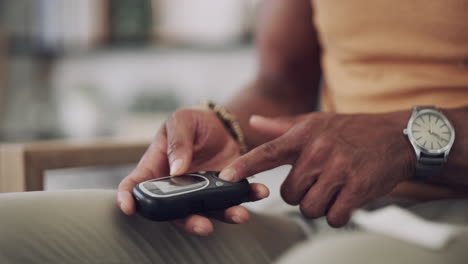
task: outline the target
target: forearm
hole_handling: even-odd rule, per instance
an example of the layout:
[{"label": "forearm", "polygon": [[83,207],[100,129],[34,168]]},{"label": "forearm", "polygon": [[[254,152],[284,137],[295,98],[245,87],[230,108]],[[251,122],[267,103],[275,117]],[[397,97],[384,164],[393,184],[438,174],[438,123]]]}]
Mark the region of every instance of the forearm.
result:
[{"label": "forearm", "polygon": [[249,117],[254,114],[266,116],[281,116],[294,115],[315,110],[316,106],[319,82],[321,77],[320,58],[320,49],[315,29],[312,23],[312,8],[309,0],[297,0],[293,1],[277,0],[263,1],[257,24],[256,33],[256,42],[258,58],[258,71],[256,80],[237,95],[227,104],[227,108],[237,116],[246,135],[247,143],[250,148],[254,147],[268,140],[264,135],[259,135],[251,129],[248,123]]},{"label": "forearm", "polygon": [[[268,80],[264,78],[259,78],[236,95],[226,106],[229,111],[235,114],[239,121],[250,149],[272,139],[259,134],[249,127],[249,117],[255,115],[259,115],[271,117],[282,116],[291,116],[314,111],[317,107],[318,81],[319,77],[315,77],[315,79],[290,81],[286,80]],[[296,89],[297,86],[305,87],[305,89]],[[294,89],[295,93],[289,92]]]}]

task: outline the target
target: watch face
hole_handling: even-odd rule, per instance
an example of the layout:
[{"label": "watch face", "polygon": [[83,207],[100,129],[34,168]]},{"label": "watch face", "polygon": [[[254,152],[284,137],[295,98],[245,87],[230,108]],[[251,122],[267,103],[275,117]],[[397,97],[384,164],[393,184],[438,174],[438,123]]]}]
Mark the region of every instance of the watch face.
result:
[{"label": "watch face", "polygon": [[452,142],[453,132],[451,126],[445,118],[445,117],[436,112],[428,111],[427,112],[423,112],[416,117],[413,121],[410,128],[411,132],[416,144],[420,147],[430,152],[436,152],[441,150],[448,146]]}]

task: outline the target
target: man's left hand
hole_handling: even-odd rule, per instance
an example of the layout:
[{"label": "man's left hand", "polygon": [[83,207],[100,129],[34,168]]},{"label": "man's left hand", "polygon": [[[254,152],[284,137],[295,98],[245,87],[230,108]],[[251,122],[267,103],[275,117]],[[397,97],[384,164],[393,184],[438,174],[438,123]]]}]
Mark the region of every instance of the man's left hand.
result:
[{"label": "man's left hand", "polygon": [[281,187],[281,195],[286,202],[293,205],[299,204],[301,212],[307,217],[316,218],[326,215],[329,225],[337,227],[342,226],[348,222],[352,211],[372,200],[387,194],[399,183],[412,177],[414,170],[415,156],[410,144],[402,133],[409,116],[409,112],[395,112],[383,114],[346,114],[312,113],[292,118],[271,119],[257,116],[251,118],[250,123],[253,128],[276,138],[252,150],[234,161],[222,171],[220,178],[232,181],[237,181],[263,171],[287,164],[292,164],[292,169]]}]

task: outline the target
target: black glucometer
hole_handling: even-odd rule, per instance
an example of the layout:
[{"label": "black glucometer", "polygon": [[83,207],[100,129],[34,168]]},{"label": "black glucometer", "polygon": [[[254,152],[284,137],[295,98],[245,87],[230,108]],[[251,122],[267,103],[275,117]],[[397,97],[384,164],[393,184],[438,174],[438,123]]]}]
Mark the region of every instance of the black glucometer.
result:
[{"label": "black glucometer", "polygon": [[178,176],[171,176],[154,179],[143,182],[136,185],[133,190],[133,195],[136,201],[136,208],[138,213],[147,218],[156,221],[164,221],[176,219],[195,213],[201,213],[223,209],[248,201],[250,189],[249,182],[245,179],[239,182],[228,182],[218,178],[219,172],[210,171],[206,172],[202,172],[190,173]]}]

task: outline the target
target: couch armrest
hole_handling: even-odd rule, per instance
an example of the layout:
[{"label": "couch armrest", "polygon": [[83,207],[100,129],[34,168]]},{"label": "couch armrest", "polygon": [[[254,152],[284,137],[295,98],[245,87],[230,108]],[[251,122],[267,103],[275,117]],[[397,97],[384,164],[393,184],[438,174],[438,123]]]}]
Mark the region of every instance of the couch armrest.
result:
[{"label": "couch armrest", "polygon": [[136,163],[144,153],[150,142],[127,142],[105,141],[83,142],[55,141],[50,142],[23,143],[21,144],[6,144],[0,145],[0,192],[9,192],[32,191],[43,190],[44,186],[44,171],[51,169],[113,165]]}]

